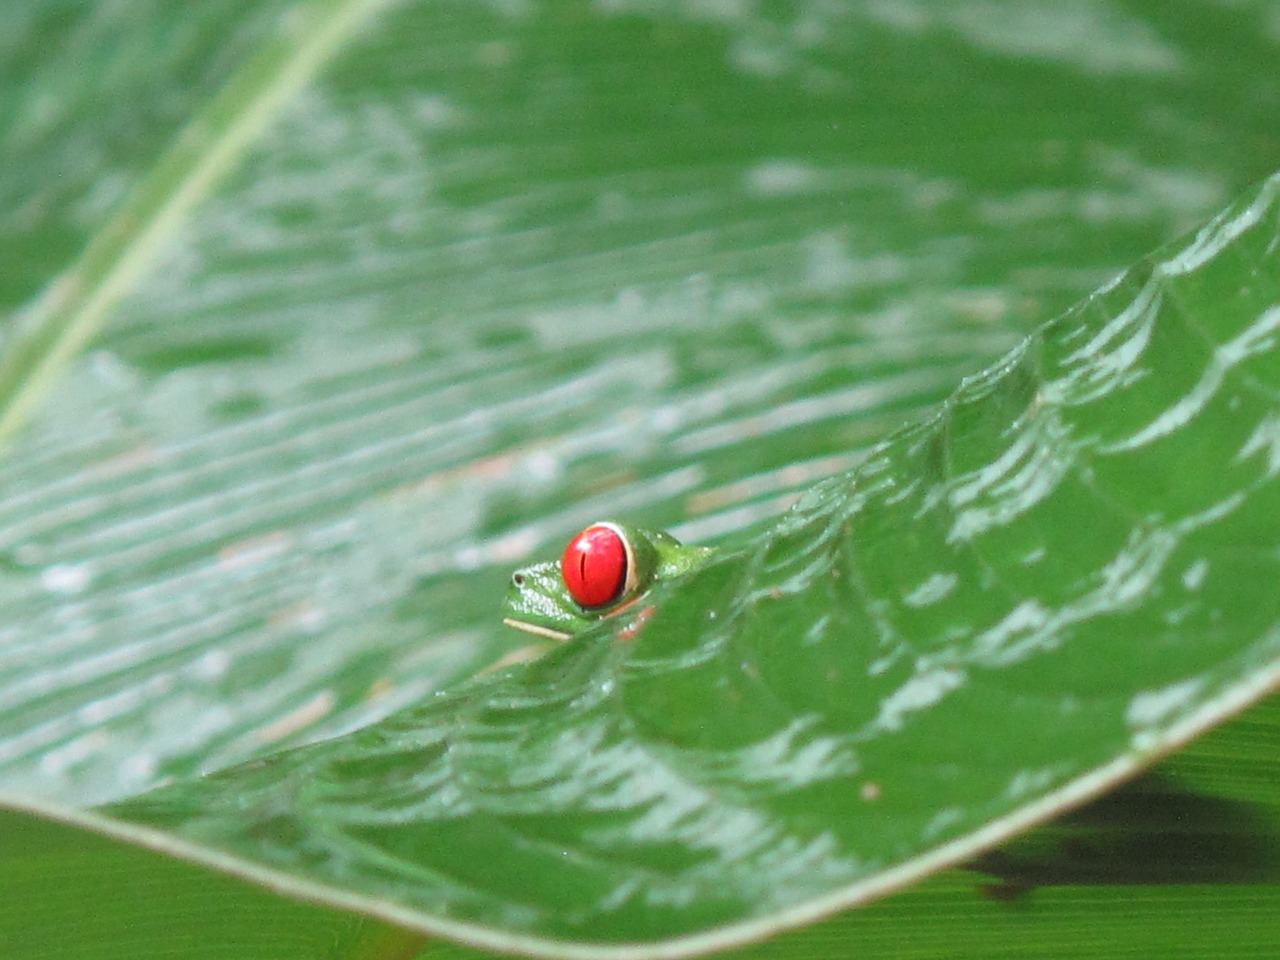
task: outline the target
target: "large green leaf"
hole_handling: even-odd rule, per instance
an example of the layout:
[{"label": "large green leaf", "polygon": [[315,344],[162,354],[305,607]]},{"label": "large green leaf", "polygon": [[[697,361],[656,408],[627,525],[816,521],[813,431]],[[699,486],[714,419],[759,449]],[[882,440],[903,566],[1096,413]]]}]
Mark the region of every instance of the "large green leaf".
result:
[{"label": "large green leaf", "polygon": [[[494,606],[510,566],[603,514],[668,524],[701,541],[768,521],[814,480],[859,462],[867,443],[936,400],[1020,334],[1275,166],[1276,34],[1269,5],[899,3],[797,6],[535,3],[399,3],[372,17],[372,3],[85,4],[23,0],[0,11],[0,236],[6,253],[0,296],[5,430],[35,416],[0,470],[0,788],[13,806],[86,805],[364,724],[468,675],[515,645],[494,624]],[[97,329],[97,348],[77,360],[73,352]],[[25,883],[33,902],[67,903]]]},{"label": "large green leaf", "polygon": [[[1020,885],[991,887],[995,876],[951,870],[894,896],[728,955],[745,960],[828,960],[871,956],[896,960],[988,960],[995,956],[1088,960],[1189,957],[1223,960],[1266,960],[1274,954],[1278,886],[1258,886],[1260,859],[1280,868],[1280,800],[1274,788],[1274,761],[1280,730],[1280,698],[1274,698],[1160,763],[1161,805],[1133,802],[1126,811],[1139,820],[1137,833],[1116,834],[1125,812],[1105,797],[1106,816],[1090,805],[1072,817],[1061,864],[1039,838],[1058,827],[1043,828],[1015,846],[1002,849],[1001,880]],[[63,960],[78,956],[155,960],[188,957],[408,958],[409,937],[342,913],[293,905],[260,888],[131,846],[8,815],[0,817],[0,947],[23,960]],[[443,960],[475,960],[484,954],[436,939],[423,955]],[[1145,778],[1123,793],[1145,793]],[[41,882],[47,873],[59,877],[57,886]]]},{"label": "large green leaf", "polygon": [[[1160,763],[1161,802],[1157,808],[1140,801],[1146,778],[1124,793],[1137,794],[1126,810],[1139,830],[1119,833],[1126,811],[1105,797],[1106,816],[1090,805],[1072,817],[1059,856],[1042,839],[1059,827],[1043,828],[1002,851],[998,874],[949,871],[885,900],[729,954],[744,960],[828,960],[871,956],[904,960],[989,960],[994,956],[1088,960],[1189,957],[1223,960],[1268,960],[1275,952],[1277,885],[1260,886],[1259,862],[1280,868],[1280,800],[1274,787],[1276,746],[1280,735],[1280,698],[1274,698]],[[291,904],[266,890],[144,850],[11,814],[0,817],[0,948],[25,960],[66,960],[70,957],[172,958],[408,958],[412,937],[348,914]],[[436,940],[423,955],[442,960],[473,960],[485,954]]]},{"label": "large green leaf", "polygon": [[1113,785],[1280,685],[1280,499],[1280,174],[1180,246],[1048,325],[985,373],[969,380],[934,414],[873,448],[860,468],[816,486],[778,524],[681,581],[653,590],[651,611],[602,624],[538,661],[468,685],[350,736],[283,753],[110,808],[110,813],[243,858],[222,863],[318,895],[319,884],[391,919],[498,947],[556,954],[649,940],[690,951],[731,944],[869,899],[978,852]]},{"label": "large green leaf", "polygon": [[[86,325],[83,305],[130,294],[93,352],[65,376],[0,472],[0,592],[10,613],[0,691],[0,782],[6,790],[86,804],[368,722],[498,658],[515,644],[497,629],[493,609],[510,565],[604,513],[626,513],[704,540],[776,514],[798,488],[856,462],[857,448],[941,396],[1045,307],[1066,303],[1221,194],[1221,170],[1131,207],[1075,246],[1047,234],[1043,210],[1014,227],[988,207],[1024,194],[1035,163],[987,186],[990,149],[974,146],[943,173],[930,150],[936,128],[905,133],[891,116],[868,132],[886,101],[911,111],[913,88],[876,81],[858,53],[901,71],[925,59],[926,45],[871,17],[859,26],[832,11],[830,34],[780,78],[735,62],[769,21],[604,14],[580,22],[573,7],[551,4],[515,18],[477,4],[404,4],[367,23],[251,155],[185,228],[158,235],[139,222],[203,163],[189,138],[220,150],[236,116],[279,88],[267,68],[293,76],[291,24],[322,31],[332,3],[304,6],[234,71],[196,44],[180,67],[218,88],[153,180],[129,151],[110,181],[137,182],[142,201],[116,200],[89,234],[144,245],[163,267],[147,279],[73,264],[65,284],[63,247],[36,233],[27,256],[46,270],[53,293],[13,316],[26,350],[6,353],[4,381],[27,414]],[[106,91],[113,110],[98,114],[93,96],[45,141],[32,136],[24,169],[49,164],[95,132],[112,146],[160,111],[140,69]],[[178,8],[134,0],[114,34],[165,37],[187,22]],[[1071,189],[1143,195],[1145,171],[1070,170]],[[982,58],[964,46],[942,52],[980,91],[992,64],[1020,73],[1007,57]],[[812,93],[804,78],[834,56],[853,72],[848,82]],[[217,35],[232,49],[254,30],[229,11]],[[94,205],[53,192],[41,202],[68,217]],[[1008,283],[1007,252],[1021,248],[1028,280]],[[1145,144],[1152,134],[1135,113],[1115,120]],[[108,265],[132,252],[87,240]],[[100,70],[62,80],[96,91]],[[1082,134],[1069,116],[1052,136]],[[43,32],[29,41],[43,50],[60,44]],[[986,108],[1006,109],[997,89]]]}]

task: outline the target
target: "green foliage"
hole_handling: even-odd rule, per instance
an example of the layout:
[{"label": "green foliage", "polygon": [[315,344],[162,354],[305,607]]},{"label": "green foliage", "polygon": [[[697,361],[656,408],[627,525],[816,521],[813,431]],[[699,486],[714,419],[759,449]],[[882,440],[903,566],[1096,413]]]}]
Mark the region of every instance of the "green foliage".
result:
[{"label": "green foliage", "polygon": [[[1082,791],[1191,733],[1267,683],[1270,552],[1267,313],[1277,298],[1265,216],[1193,269],[1131,275],[928,414],[959,382],[1151,248],[1190,227],[1275,168],[1277,29],[1269,4],[1063,3],[722,4],[321,0],[192,5],[21,0],[0,11],[0,249],[0,432],[8,441],[0,485],[0,794],[14,811],[37,811],[297,889],[323,880],[328,898],[505,945],[545,936],[670,936],[749,918],[759,932],[881,888],[890,862],[913,874],[998,836]],[[621,864],[561,863],[540,882],[504,873],[546,849],[511,839],[615,828],[533,808],[514,834],[461,817],[446,850],[495,845],[486,862],[435,864],[433,849],[371,864],[377,843],[346,828],[410,795],[381,789],[421,736],[469,743],[466,762],[491,782],[539,768],[532,731],[571,737],[612,716],[614,746],[659,743],[681,776],[648,787],[678,791],[708,777],[728,823],[741,805],[811,841],[817,867],[787,886],[748,867],[768,845],[716,860],[703,849],[731,831],[660,844]],[[53,956],[219,956],[197,919],[204,899],[242,902],[244,945],[278,928],[329,937],[335,956],[398,956],[395,933],[11,812],[0,827],[6,877],[0,944]],[[764,950],[927,955],[945,944],[987,958],[1004,936],[1039,950],[1140,900],[1151,935],[1106,926],[1117,955],[1247,952],[1264,943],[1270,885],[1237,896],[1231,871],[1213,875],[1214,939],[1175,935],[1204,909],[1157,874],[1151,889],[1051,887],[1008,904],[975,894],[976,874],[945,874],[915,891],[783,938]],[[609,515],[734,549],[657,612],[629,648],[598,636],[524,670],[459,686],[521,642],[495,622],[507,572]],[[1247,838],[1274,839],[1274,723],[1246,748],[1173,785],[1249,808]],[[999,883],[1080,875],[1078,825],[984,863]],[[833,774],[806,792],[718,761],[813,742],[845,751],[798,755]],[[668,872],[649,889],[710,891],[685,911],[590,900],[651,857]],[[495,865],[453,917],[415,913],[442,888],[404,875]],[[175,831],[146,835],[79,811],[174,781],[169,793],[138,804]],[[74,910],[88,889],[162,889],[187,892],[170,914],[121,895],[105,910]],[[873,831],[828,815],[870,807],[887,823],[855,868],[849,853]],[[857,485],[821,485],[780,526],[777,517],[817,481],[859,466]],[[1022,799],[996,796],[1015,767],[1038,772]],[[335,877],[331,852],[350,843],[362,880]],[[536,890],[531,907],[493,918],[484,911]],[[244,768],[281,750],[363,728],[363,732]],[[852,742],[853,732],[897,716],[902,727]],[[953,760],[964,742],[999,776]],[[1073,955],[1108,955],[1082,932]],[[1108,670],[1114,646],[1127,651],[1119,681]],[[192,837],[238,849],[224,860]],[[1222,775],[1244,763],[1251,788]],[[906,761],[890,744],[920,737]],[[602,929],[611,908],[632,924]]]},{"label": "green foliage", "polygon": [[880,894],[975,853],[1107,788],[1273,689],[1280,680],[1280,595],[1275,591],[1280,493],[1280,175],[1193,237],[1040,331],[985,373],[970,379],[932,416],[873,447],[861,467],[814,487],[779,523],[679,581],[656,588],[642,629],[607,620],[538,661],[468,685],[357,733],[166,788],[108,811],[309,880],[419,911],[421,925],[501,948],[552,951],[544,939],[602,944],[685,939],[686,950],[727,944]]}]

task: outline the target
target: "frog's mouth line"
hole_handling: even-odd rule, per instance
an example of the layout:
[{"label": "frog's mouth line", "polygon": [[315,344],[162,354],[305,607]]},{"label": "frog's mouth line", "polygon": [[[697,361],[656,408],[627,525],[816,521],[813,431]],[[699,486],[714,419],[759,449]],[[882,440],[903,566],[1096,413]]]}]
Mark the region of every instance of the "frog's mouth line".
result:
[{"label": "frog's mouth line", "polygon": [[557,641],[565,641],[571,639],[572,633],[560,631],[507,617],[502,619],[504,624],[522,631]]}]

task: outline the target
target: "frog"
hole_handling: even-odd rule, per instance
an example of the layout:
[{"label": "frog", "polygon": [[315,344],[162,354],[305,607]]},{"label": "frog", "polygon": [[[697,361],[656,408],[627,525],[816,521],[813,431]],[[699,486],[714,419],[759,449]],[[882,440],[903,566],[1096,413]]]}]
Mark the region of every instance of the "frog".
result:
[{"label": "frog", "polygon": [[503,604],[503,624],[552,641],[567,642],[598,622],[629,609],[655,585],[688,574],[704,565],[716,551],[710,547],[685,545],[669,533],[613,521],[601,521],[588,525],[569,541],[560,560],[536,563],[514,571]]}]

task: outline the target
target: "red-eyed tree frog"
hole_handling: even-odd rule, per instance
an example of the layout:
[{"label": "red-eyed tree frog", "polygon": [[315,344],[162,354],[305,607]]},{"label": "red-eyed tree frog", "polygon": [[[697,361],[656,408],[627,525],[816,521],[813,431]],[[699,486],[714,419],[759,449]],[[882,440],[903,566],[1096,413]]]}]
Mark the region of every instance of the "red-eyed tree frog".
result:
[{"label": "red-eyed tree frog", "polygon": [[706,547],[686,546],[667,533],[609,521],[591,524],[570,540],[559,562],[542,562],[515,571],[503,605],[503,622],[509,626],[557,641],[568,640],[599,620],[621,612],[646,593],[655,583],[690,572],[705,563],[714,550]]}]

